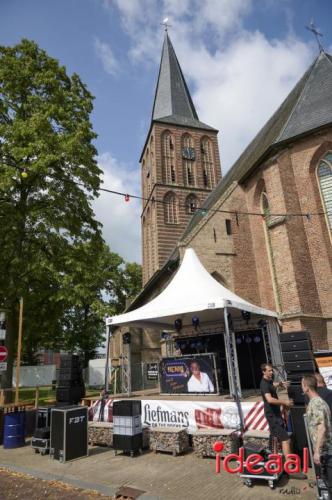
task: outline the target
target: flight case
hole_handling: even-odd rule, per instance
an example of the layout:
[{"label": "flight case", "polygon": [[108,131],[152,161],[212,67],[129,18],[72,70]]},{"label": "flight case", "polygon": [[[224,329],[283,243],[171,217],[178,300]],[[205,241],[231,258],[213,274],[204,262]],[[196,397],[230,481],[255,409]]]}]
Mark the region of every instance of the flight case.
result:
[{"label": "flight case", "polygon": [[82,406],[70,406],[68,407],[52,409],[51,422],[50,449],[50,457],[56,459],[63,463],[87,456],[88,456],[88,407]]}]

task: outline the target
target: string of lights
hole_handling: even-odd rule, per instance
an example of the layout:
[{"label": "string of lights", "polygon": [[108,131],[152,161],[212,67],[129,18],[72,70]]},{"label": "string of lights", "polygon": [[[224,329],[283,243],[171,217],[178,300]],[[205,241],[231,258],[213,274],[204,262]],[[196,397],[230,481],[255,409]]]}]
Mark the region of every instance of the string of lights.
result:
[{"label": "string of lights", "polygon": [[[249,212],[237,210],[227,210],[221,209],[193,207],[193,212],[197,212],[205,215],[205,214],[209,212],[214,213],[220,213],[229,214],[237,216],[242,215],[265,217],[285,217],[289,216],[300,217],[305,217],[310,220],[311,216],[323,216],[331,214],[327,211],[317,212],[308,212],[304,213],[300,212],[295,212],[275,213],[269,212],[268,214],[264,214],[260,212]],[[112,194],[123,196],[126,202],[129,202],[131,198],[153,203],[168,205],[164,200],[159,200],[152,197],[147,198],[142,196],[121,192],[104,188],[99,188],[99,191],[103,191]],[[177,206],[184,208],[188,208],[187,205],[180,204]]]},{"label": "string of lights", "polygon": [[[286,212],[274,213],[270,212],[266,213],[236,210],[229,210],[213,208],[197,207],[188,207],[188,205],[178,204],[180,208],[190,209],[193,214],[198,213],[205,216],[208,213],[221,213],[235,216],[238,223],[238,217],[242,215],[247,216],[257,216],[263,219],[273,217],[304,217],[311,221],[311,217],[320,216],[330,216],[332,212],[327,211],[313,212]],[[110,189],[99,187],[98,191],[124,197],[125,202],[129,202],[132,199],[142,200],[148,203],[167,205],[167,201],[157,199],[152,196],[146,197]],[[75,184],[75,185],[85,187],[83,183],[78,182],[71,179],[65,179],[53,174],[52,176],[64,182]],[[21,175],[25,180],[28,176],[26,171],[24,171],[25,176]]]}]

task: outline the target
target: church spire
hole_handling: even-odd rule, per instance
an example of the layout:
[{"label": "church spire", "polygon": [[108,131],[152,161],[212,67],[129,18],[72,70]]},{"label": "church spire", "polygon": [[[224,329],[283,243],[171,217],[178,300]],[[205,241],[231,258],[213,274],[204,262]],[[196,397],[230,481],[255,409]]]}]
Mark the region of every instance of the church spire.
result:
[{"label": "church spire", "polygon": [[166,30],[158,78],[152,114],[152,121],[159,121],[198,128],[213,129],[210,127],[200,122],[189,92],[187,85],[170,39]]}]

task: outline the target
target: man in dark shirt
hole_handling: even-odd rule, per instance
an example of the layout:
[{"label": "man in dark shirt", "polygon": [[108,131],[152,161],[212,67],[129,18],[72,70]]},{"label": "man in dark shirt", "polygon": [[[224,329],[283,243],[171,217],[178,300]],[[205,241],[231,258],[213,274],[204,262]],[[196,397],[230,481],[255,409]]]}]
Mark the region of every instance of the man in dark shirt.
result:
[{"label": "man in dark shirt", "polygon": [[273,382],[273,368],[271,364],[264,363],[261,367],[263,376],[260,385],[261,394],[264,402],[264,413],[269,425],[270,433],[272,438],[274,437],[278,439],[282,446],[282,450],[284,455],[291,453],[290,441],[283,418],[282,419],[280,408],[282,406],[289,408],[293,406],[293,402],[290,400],[284,400],[278,399],[276,387],[287,387],[287,382]]}]

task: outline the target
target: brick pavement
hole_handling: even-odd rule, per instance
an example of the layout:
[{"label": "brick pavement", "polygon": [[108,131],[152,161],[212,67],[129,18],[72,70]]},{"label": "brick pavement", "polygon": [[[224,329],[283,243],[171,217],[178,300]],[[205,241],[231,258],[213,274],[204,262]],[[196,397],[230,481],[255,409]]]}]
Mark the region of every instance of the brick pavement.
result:
[{"label": "brick pavement", "polygon": [[[97,447],[91,448],[89,457],[65,464],[61,464],[46,457],[34,453],[30,446],[9,450],[5,450],[0,446],[0,466],[13,470],[30,474],[37,477],[62,481],[84,489],[95,489],[112,498],[121,486],[127,486],[141,490],[145,492],[139,499],[182,499],[187,500],[224,499],[270,499],[290,498],[309,500],[316,498],[315,491],[307,480],[303,481],[282,479],[274,491],[270,490],[266,482],[260,483],[256,481],[253,487],[249,488],[243,485],[239,477],[230,475],[223,471],[218,476],[214,472],[214,459],[200,459],[191,453],[176,457],[167,454],[147,452],[134,458],[120,454],[114,456],[112,450],[105,448]],[[312,479],[311,470],[308,479]]]}]

